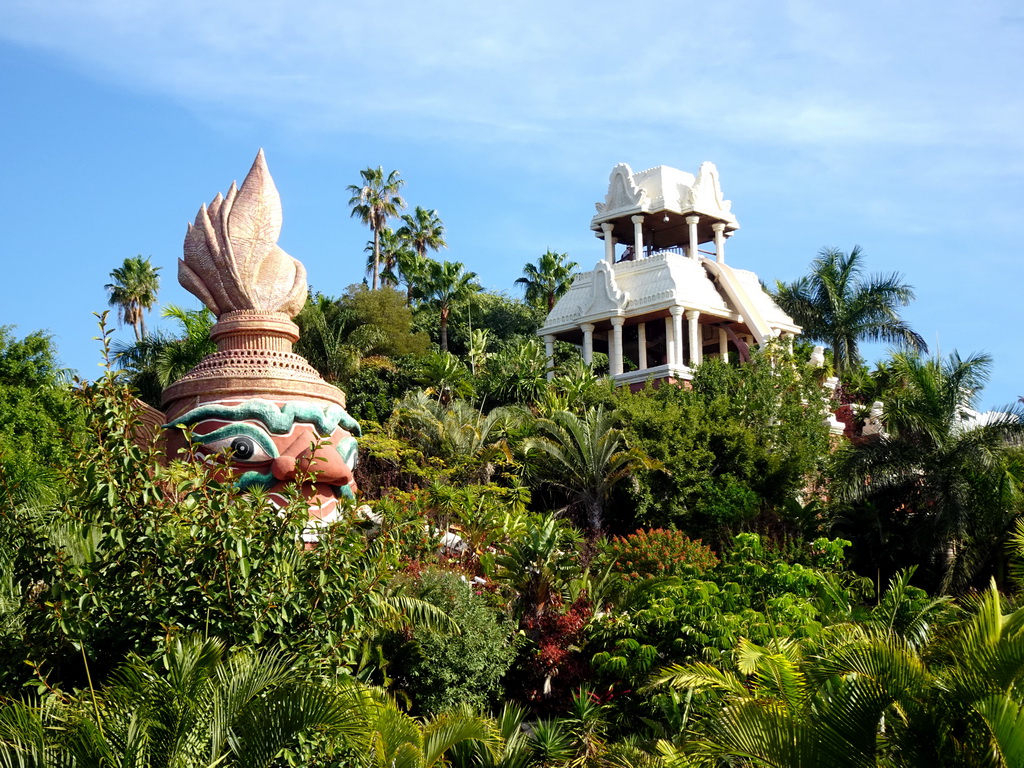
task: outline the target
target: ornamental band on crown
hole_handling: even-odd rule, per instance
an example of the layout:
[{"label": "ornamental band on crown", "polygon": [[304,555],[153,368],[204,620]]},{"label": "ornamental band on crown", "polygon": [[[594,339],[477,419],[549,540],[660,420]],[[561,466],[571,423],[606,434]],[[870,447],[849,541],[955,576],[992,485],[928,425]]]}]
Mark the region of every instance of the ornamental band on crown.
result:
[{"label": "ornamental band on crown", "polygon": [[[291,319],[302,309],[308,293],[304,266],[277,246],[282,220],[280,199],[261,149],[240,188],[233,184],[225,198],[218,194],[208,207],[204,204],[186,233],[183,259],[179,261],[179,283],[202,301],[218,318],[210,333],[218,350],[164,391],[162,404],[169,426],[188,425],[208,453],[229,449],[242,486],[263,485],[274,495],[297,472],[316,472],[316,483],[306,483],[301,490],[310,503],[311,518],[333,518],[339,495],[351,498],[354,490],[355,438],[359,427],[344,410],[345,393],[324,381],[305,359],[291,351],[300,331]],[[185,441],[179,429],[170,429],[167,439],[171,453]]]}]

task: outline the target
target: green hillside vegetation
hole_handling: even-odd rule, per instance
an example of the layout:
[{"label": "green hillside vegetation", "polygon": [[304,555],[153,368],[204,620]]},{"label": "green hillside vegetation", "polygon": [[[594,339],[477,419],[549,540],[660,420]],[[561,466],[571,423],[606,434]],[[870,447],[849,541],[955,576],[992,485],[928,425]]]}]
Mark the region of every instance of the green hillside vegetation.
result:
[{"label": "green hillside vegetation", "polygon": [[[67,381],[46,334],[0,332],[0,765],[585,767],[796,766],[1024,766],[1024,609],[1018,606],[1024,562],[1021,496],[1023,423],[1016,409],[972,429],[962,415],[976,400],[991,361],[903,350],[869,371],[849,337],[825,339],[841,351],[842,401],[884,400],[884,436],[854,443],[830,437],[824,416],[839,404],[822,385],[830,366],[812,368],[809,344],[770,344],[745,363],[704,362],[689,387],[615,390],[568,345],[558,347],[553,380],[535,332],[574,264],[552,251],[524,272],[527,301],[483,291],[459,264],[431,263],[423,244],[392,258],[394,236],[370,208],[364,218],[374,231],[369,270],[383,287],[352,286],[339,297],[313,293],[299,317],[299,352],[346,395],[361,428],[358,502],[306,552],[300,539],[307,512],[299,498],[280,511],[261,492],[241,492],[212,465],[165,458],[135,445],[136,393],[151,402],[189,356],[202,355],[205,314],[177,311],[179,336],[141,336],[115,360],[108,329],[101,333],[111,369],[96,382]],[[369,168],[351,198],[355,216],[387,179]],[[435,212],[419,208],[404,229],[441,226]],[[356,511],[362,503],[384,518],[378,526]],[[833,266],[844,254],[831,251],[811,267]],[[458,534],[462,545],[441,548],[444,533]],[[897,276],[889,293],[908,298]]]}]

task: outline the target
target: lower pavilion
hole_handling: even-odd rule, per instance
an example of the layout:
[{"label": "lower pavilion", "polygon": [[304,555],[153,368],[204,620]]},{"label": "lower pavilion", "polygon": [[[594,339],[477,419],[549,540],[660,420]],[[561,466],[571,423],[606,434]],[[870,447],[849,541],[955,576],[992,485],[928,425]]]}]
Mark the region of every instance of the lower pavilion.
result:
[{"label": "lower pavilion", "polygon": [[[591,364],[594,351],[607,353],[611,377],[619,384],[638,388],[648,381],[688,381],[694,368],[708,355],[747,360],[750,347],[776,337],[792,338],[801,330],[762,288],[757,274],[725,264],[725,241],[740,227],[728,201],[723,199],[716,166],[705,161],[695,175],[663,165],[635,173],[625,162],[613,168],[604,202],[598,204],[590,227],[604,242],[604,257],[592,271],[578,274],[569,290],[555,305],[538,333],[544,340],[548,357],[552,362],[555,339],[581,346],[584,361]],[[713,250],[701,249],[708,243]]]}]

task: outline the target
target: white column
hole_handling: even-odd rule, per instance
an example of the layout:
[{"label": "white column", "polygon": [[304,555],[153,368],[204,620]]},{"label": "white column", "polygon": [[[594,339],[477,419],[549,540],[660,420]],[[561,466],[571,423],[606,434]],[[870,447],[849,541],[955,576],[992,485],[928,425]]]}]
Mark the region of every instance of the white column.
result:
[{"label": "white column", "polygon": [[724,328],[719,328],[719,353],[721,358],[724,362],[728,362],[728,334]]},{"label": "white column", "polygon": [[717,262],[721,263],[725,262],[724,246],[725,238],[724,232],[725,226],[724,222],[716,222],[712,224],[712,229],[714,233],[715,250]]},{"label": "white column", "polygon": [[671,366],[676,364],[674,355],[675,351],[673,320],[672,316],[664,317],[665,325],[665,336],[666,358],[666,364]]},{"label": "white column", "polygon": [[700,314],[699,310],[688,310],[686,314],[689,336],[689,365],[694,366],[699,365],[702,360],[702,340],[700,331],[699,318]]},{"label": "white column", "polygon": [[605,253],[605,260],[610,264],[614,264],[615,260],[615,250],[614,252],[615,239],[612,234],[614,229],[614,224],[610,222],[603,222],[601,226],[604,235]]},{"label": "white column", "polygon": [[583,361],[589,365],[592,364],[593,354],[593,333],[595,326],[589,323],[584,323],[579,326],[583,332]]},{"label": "white column", "polygon": [[640,215],[635,215],[630,218],[634,226],[634,259],[638,260],[642,258],[644,253],[643,233],[643,229],[644,216]]},{"label": "white column", "polygon": [[698,245],[698,236],[697,225],[699,221],[699,216],[694,215],[684,218],[689,227],[689,250],[688,254],[690,258],[696,260],[699,258]]},{"label": "white column", "polygon": [[648,365],[647,354],[646,323],[639,323],[637,327],[638,335],[638,364],[640,369],[647,369]]},{"label": "white column", "polygon": [[672,318],[673,342],[672,346],[673,350],[672,356],[673,364],[680,367],[684,365],[683,344],[683,331],[682,324],[684,312],[684,308],[680,306],[672,306],[670,310]]},{"label": "white column", "polygon": [[549,381],[553,379],[554,375],[554,345],[555,337],[552,335],[545,335],[543,338],[544,340],[547,359],[547,378]]},{"label": "white column", "polygon": [[613,376],[623,373],[622,340],[622,328],[624,324],[625,318],[618,316],[610,318],[613,332],[610,359],[610,371]]}]

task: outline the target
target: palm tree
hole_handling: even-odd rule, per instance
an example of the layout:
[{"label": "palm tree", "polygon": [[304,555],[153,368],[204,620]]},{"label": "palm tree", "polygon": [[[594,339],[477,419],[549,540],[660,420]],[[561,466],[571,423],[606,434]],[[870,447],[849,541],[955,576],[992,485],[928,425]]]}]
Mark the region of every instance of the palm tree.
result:
[{"label": "palm tree", "polygon": [[603,528],[605,506],[609,495],[615,485],[641,467],[653,469],[660,465],[639,450],[628,447],[623,433],[614,426],[614,415],[606,411],[603,406],[586,410],[581,418],[570,411],[554,412],[550,418],[537,419],[536,425],[543,435],[526,439],[523,449],[527,455],[536,451],[546,454],[552,461],[536,468],[536,472],[552,484],[564,489],[573,501],[583,505],[591,535],[598,536]]},{"label": "palm tree", "polygon": [[417,206],[413,214],[406,214],[402,216],[403,225],[397,231],[398,236],[405,240],[421,258],[425,257],[428,250],[435,251],[448,246],[444,239],[445,229],[435,209],[427,209]]},{"label": "palm tree", "polygon": [[386,331],[376,324],[368,323],[353,326],[355,322],[353,309],[339,305],[338,301],[320,294],[310,296],[296,319],[301,331],[299,340],[295,346],[295,352],[303,356],[326,381],[335,384],[347,381],[365,367],[389,370],[395,370],[393,362],[384,354],[390,344],[390,340]]},{"label": "palm tree", "polygon": [[899,315],[897,309],[915,299],[912,287],[903,282],[900,274],[863,276],[862,251],[858,245],[848,254],[834,248],[823,248],[812,263],[811,273],[790,284],[777,282],[773,298],[803,329],[804,336],[809,340],[820,341],[831,347],[836,373],[841,375],[860,361],[858,345],[860,341],[880,341],[898,344],[917,351],[927,351],[927,344]]},{"label": "palm tree", "polygon": [[[379,245],[379,279],[381,286],[397,287],[400,277],[404,275],[403,267],[407,267],[415,258],[415,253],[398,233],[386,227],[380,232]],[[366,273],[372,275],[374,264],[374,241],[370,240],[364,249],[367,253]]]},{"label": "palm tree", "polygon": [[121,324],[133,325],[136,341],[140,341],[145,335],[144,313],[150,309],[156,301],[156,297],[159,287],[159,268],[152,265],[148,257],[137,256],[124,259],[123,265],[111,271],[110,276],[113,282],[104,285],[109,295],[108,304],[118,310],[118,319]]},{"label": "palm tree", "polygon": [[414,284],[425,277],[425,267],[429,262],[426,254],[428,250],[437,251],[447,246],[444,237],[445,229],[435,209],[428,210],[417,206],[413,215],[407,214],[402,216],[403,225],[397,230],[397,235],[412,249],[412,253],[404,252],[403,257],[398,264],[398,269],[407,287],[407,298],[412,295]]},{"label": "palm tree", "polygon": [[363,732],[360,739],[360,764],[376,768],[432,768],[449,765],[449,756],[458,745],[473,742],[482,753],[492,759],[497,756],[502,745],[500,737],[490,719],[465,712],[448,712],[421,721],[401,711],[391,699],[365,695],[362,701]]},{"label": "palm tree", "polygon": [[538,259],[537,264],[527,264],[524,269],[523,276],[514,282],[525,287],[526,300],[539,307],[546,307],[548,313],[552,310],[557,299],[567,292],[572,283],[575,272],[579,265],[573,261],[567,261],[569,255],[548,250]]},{"label": "palm tree", "polygon": [[96,765],[144,765],[159,768],[212,766],[257,768],[271,765],[282,749],[297,747],[300,737],[317,729],[343,742],[353,742],[366,731],[354,688],[340,689],[309,682],[293,670],[293,662],[273,653],[238,652],[228,658],[222,641],[211,639],[179,642],[164,656],[164,672],[135,656],[123,665],[105,688],[75,696],[59,695],[35,707],[19,702],[7,703],[0,711],[0,766]]},{"label": "palm tree", "polygon": [[582,539],[578,532],[550,515],[529,520],[522,534],[509,541],[493,560],[493,578],[511,588],[515,610],[519,617],[532,615],[539,618],[550,604],[568,595],[569,582],[581,572],[579,548]]},{"label": "palm tree", "polygon": [[548,387],[547,375],[549,363],[543,344],[536,338],[520,339],[511,342],[488,359],[481,378],[480,390],[492,404],[505,405],[515,403],[528,404],[538,402]]},{"label": "palm tree", "polygon": [[1012,518],[1021,507],[1019,462],[1013,460],[1024,437],[1024,412],[1016,408],[979,417],[971,408],[990,368],[990,357],[977,355],[963,359],[955,352],[945,359],[930,359],[911,354],[895,354],[888,369],[899,386],[889,394],[882,417],[883,434],[839,453],[834,491],[839,499],[852,503],[868,502],[889,517],[882,524],[902,527],[917,540],[919,551],[909,556],[938,564],[944,588],[965,586],[981,569],[999,555]]},{"label": "palm tree", "polygon": [[427,261],[427,270],[421,285],[416,286],[415,295],[434,307],[439,312],[440,322],[440,347],[443,353],[448,351],[448,336],[447,331],[450,314],[453,307],[460,302],[467,300],[481,289],[475,272],[466,272],[461,262],[438,261]]},{"label": "palm tree", "polygon": [[508,456],[505,436],[510,426],[520,420],[522,414],[512,409],[496,408],[486,415],[461,398],[445,403],[432,397],[426,392],[410,392],[395,404],[394,423],[426,456],[435,456],[452,461],[465,460],[490,460],[497,451]]},{"label": "palm tree", "polygon": [[136,390],[141,400],[159,409],[163,390],[186,374],[208,355],[216,351],[216,346],[209,336],[215,318],[207,308],[188,310],[175,305],[167,305],[160,316],[178,321],[180,328],[179,335],[159,331],[131,344],[114,342],[111,348],[117,357],[119,365],[124,367],[129,385]]},{"label": "palm tree", "polygon": [[351,194],[349,201],[352,217],[358,217],[362,223],[370,227],[373,234],[373,255],[372,290],[379,289],[380,235],[386,226],[388,219],[398,216],[399,210],[405,207],[405,203],[399,192],[404,183],[398,171],[391,171],[386,177],[382,167],[360,170],[362,185],[349,185],[347,189]]}]

